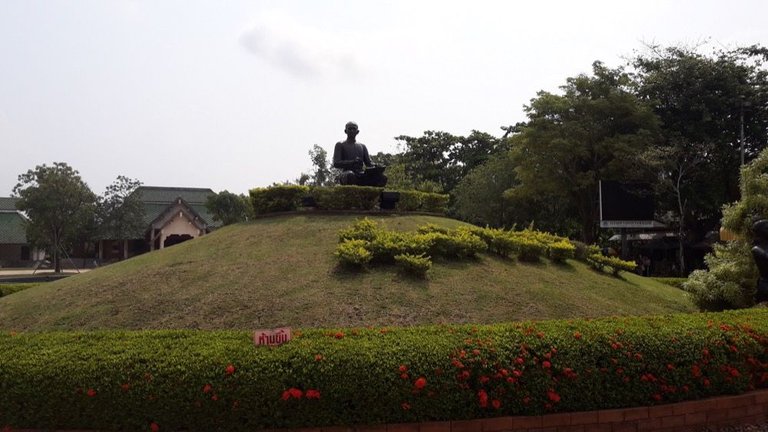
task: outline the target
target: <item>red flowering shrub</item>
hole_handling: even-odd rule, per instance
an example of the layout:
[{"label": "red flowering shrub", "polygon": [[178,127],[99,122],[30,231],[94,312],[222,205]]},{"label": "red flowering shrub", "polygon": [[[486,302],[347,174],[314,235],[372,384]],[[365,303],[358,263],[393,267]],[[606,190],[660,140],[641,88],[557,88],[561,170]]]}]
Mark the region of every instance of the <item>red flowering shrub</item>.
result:
[{"label": "red flowering shrub", "polygon": [[[505,415],[524,415],[649,405],[696,399],[768,387],[768,309],[710,314],[513,323],[484,326],[447,325],[388,329],[304,330],[302,337],[279,347],[253,347],[246,332],[179,331],[9,334],[0,332],[0,424],[25,429],[102,429],[147,430],[153,423],[167,430],[245,430],[463,419]],[[340,342],[334,339],[337,332],[350,335]]]}]

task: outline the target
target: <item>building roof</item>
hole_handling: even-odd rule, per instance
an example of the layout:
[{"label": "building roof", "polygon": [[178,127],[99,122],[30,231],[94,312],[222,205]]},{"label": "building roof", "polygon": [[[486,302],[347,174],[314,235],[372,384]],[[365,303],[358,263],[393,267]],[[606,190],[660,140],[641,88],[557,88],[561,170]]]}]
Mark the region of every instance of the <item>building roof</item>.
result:
[{"label": "building roof", "polygon": [[0,197],[0,212],[6,211],[17,212],[16,203],[19,199],[18,198],[4,197]]},{"label": "building roof", "polygon": [[144,203],[145,214],[144,219],[147,227],[172,205],[174,204],[177,198],[182,198],[186,204],[198,214],[209,227],[217,227],[221,225],[220,221],[214,222],[213,218],[206,208],[205,203],[208,197],[215,194],[212,189],[206,188],[161,187],[151,186],[140,186],[133,194],[139,194],[140,201]]},{"label": "building roof", "polygon": [[26,244],[27,242],[24,216],[20,212],[0,211],[0,244]]}]

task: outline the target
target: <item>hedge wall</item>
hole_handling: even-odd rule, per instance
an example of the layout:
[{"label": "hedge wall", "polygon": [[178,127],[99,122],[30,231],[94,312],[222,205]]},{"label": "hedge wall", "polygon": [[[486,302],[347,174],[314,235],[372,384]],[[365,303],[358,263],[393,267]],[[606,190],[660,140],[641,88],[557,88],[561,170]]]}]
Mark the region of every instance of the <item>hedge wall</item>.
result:
[{"label": "hedge wall", "polygon": [[259,428],[390,423],[536,414],[648,405],[742,392],[768,384],[768,310],[753,310],[724,313],[517,323],[482,326],[434,326],[392,329],[369,328],[296,331],[296,339],[279,348],[255,348],[247,331],[164,331],[19,334],[0,334],[0,427],[124,430],[251,430]]}]

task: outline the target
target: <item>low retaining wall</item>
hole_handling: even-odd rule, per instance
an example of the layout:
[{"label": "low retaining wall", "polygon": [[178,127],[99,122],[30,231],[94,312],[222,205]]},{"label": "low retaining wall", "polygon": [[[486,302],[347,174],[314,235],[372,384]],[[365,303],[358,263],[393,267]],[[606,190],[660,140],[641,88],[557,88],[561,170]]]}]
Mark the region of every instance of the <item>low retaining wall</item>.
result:
[{"label": "low retaining wall", "polygon": [[540,416],[520,417],[503,417],[471,420],[354,427],[332,427],[300,429],[301,432],[511,432],[616,432],[687,431],[696,432],[709,429],[715,431],[720,427],[765,423],[768,419],[768,390],[761,390],[736,396],[727,396],[708,399],[647,407],[553,414]]},{"label": "low retaining wall", "polygon": [[[656,406],[554,414],[539,416],[501,417],[471,420],[346,427],[337,426],[284,430],[270,432],[662,432],[697,432],[705,430],[716,431],[721,427],[763,423],[768,421],[768,390],[760,390],[736,396],[728,396]],[[23,429],[13,429],[14,432],[43,432],[37,430]]]}]

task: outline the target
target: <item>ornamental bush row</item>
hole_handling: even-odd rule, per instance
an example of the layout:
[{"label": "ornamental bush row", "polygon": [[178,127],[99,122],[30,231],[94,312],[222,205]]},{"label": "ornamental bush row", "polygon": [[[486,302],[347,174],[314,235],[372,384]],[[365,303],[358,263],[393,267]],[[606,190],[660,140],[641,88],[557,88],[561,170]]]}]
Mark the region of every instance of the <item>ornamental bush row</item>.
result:
[{"label": "ornamental bush row", "polygon": [[587,263],[593,268],[597,270],[609,271],[614,275],[618,275],[620,270],[632,272],[636,269],[636,263],[632,261],[625,261],[615,257],[604,256],[604,255],[598,253],[589,256]]},{"label": "ornamental bush row", "polygon": [[567,259],[574,258],[576,248],[570,240],[549,233],[528,229],[520,231],[516,231],[488,228],[472,227],[470,231],[485,241],[488,251],[504,257],[516,254],[521,261],[538,262],[543,255],[555,262],[562,263]]},{"label": "ornamental bush row", "polygon": [[269,428],[392,423],[467,419],[511,415],[527,415],[653,405],[743,392],[768,385],[768,311],[755,309],[721,313],[538,322],[522,322],[480,326],[460,325],[400,328],[320,329],[294,331],[295,339],[278,348],[254,347],[247,331],[133,331],[0,334],[0,427],[45,429],[239,431]]},{"label": "ornamental bush row", "polygon": [[[255,214],[262,214],[298,210],[302,205],[302,201],[306,198],[311,198],[319,209],[334,210],[373,210],[378,207],[381,193],[385,189],[376,187],[354,186],[313,187],[293,185],[275,185],[267,188],[257,188],[250,190],[250,195]],[[446,213],[449,197],[445,194],[428,193],[417,191],[400,191],[400,200],[396,205],[396,211],[416,211],[436,213]]]}]

